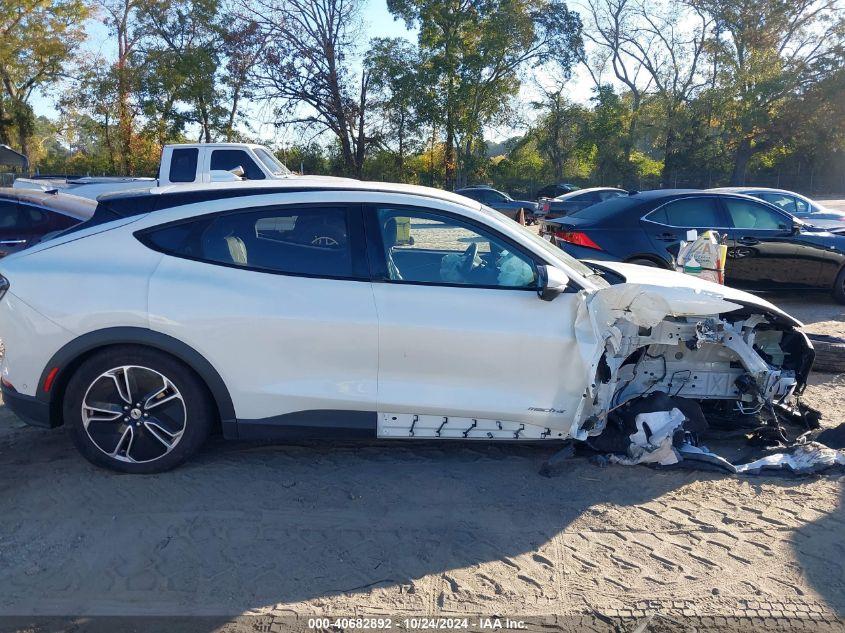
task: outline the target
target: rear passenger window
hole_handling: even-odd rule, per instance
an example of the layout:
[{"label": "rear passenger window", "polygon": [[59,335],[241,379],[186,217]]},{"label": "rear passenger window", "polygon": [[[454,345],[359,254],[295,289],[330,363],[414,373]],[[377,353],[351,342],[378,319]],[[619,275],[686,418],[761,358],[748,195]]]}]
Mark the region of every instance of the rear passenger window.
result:
[{"label": "rear passenger window", "polygon": [[141,239],[151,247],[169,254],[207,262],[283,273],[346,278],[356,278],[349,235],[346,208],[305,208],[246,211],[199,219],[148,232]]},{"label": "rear passenger window", "polygon": [[0,229],[14,229],[19,228],[18,210],[16,202],[0,201]]},{"label": "rear passenger window", "polygon": [[602,201],[603,199],[598,192],[590,192],[582,194],[570,198],[571,201],[584,202],[596,203]]},{"label": "rear passenger window", "polygon": [[179,148],[172,150],[169,174],[169,182],[194,182],[196,177],[198,157],[198,148]]},{"label": "rear passenger window", "polygon": [[796,213],[796,200],[794,197],[779,193],[770,193],[766,192],[755,196],[760,198],[767,202],[772,203],[790,213]]},{"label": "rear passenger window", "polygon": [[708,198],[688,198],[674,201],[665,205],[648,215],[648,219],[657,223],[677,227],[700,228],[713,228],[720,227],[722,223],[716,199]]}]

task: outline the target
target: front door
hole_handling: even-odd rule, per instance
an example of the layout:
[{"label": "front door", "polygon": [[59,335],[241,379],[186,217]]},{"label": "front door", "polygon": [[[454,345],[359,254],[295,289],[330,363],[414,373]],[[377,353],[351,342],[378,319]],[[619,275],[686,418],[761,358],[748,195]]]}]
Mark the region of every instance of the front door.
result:
[{"label": "front door", "polygon": [[581,297],[573,290],[548,303],[537,296],[537,268],[531,254],[486,225],[434,208],[384,206],[367,209],[368,246],[374,278],[373,288],[379,320],[379,357],[378,396],[380,412],[523,422],[567,431],[582,397],[585,372],[574,337],[574,320]]},{"label": "front door", "polygon": [[801,257],[792,231],[793,221],[789,216],[769,206],[750,199],[724,197],[723,202],[732,227],[727,230],[729,237],[725,276],[726,285],[759,290],[798,287],[815,287],[820,273],[819,262],[811,257]]}]

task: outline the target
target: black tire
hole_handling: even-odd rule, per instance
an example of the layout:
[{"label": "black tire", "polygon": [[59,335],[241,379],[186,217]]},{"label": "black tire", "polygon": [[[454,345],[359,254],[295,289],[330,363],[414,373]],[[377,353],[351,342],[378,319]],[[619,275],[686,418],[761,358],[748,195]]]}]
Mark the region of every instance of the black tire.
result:
[{"label": "black tire", "polygon": [[657,263],[651,260],[643,258],[635,258],[627,261],[627,263],[645,266],[652,267],[661,267]]},{"label": "black tire", "polygon": [[808,336],[815,350],[815,357],[812,369],[817,372],[840,373],[845,372],[845,339],[837,337],[810,333]]},{"label": "black tire", "polygon": [[208,437],[216,417],[211,398],[205,385],[191,369],[173,357],[153,349],[139,346],[118,346],[102,350],[84,361],[71,377],[64,394],[63,409],[64,422],[74,443],[85,458],[96,465],[124,473],[143,474],[163,472],[180,464],[196,452]]},{"label": "black tire", "polygon": [[838,273],[832,289],[832,295],[837,302],[845,304],[845,267]]}]

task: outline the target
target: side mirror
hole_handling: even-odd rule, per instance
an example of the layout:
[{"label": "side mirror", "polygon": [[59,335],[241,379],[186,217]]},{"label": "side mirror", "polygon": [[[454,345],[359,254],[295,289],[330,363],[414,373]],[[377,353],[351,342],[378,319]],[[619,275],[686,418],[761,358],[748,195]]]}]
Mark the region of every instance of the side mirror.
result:
[{"label": "side mirror", "polygon": [[547,265],[538,265],[539,280],[537,293],[540,298],[546,301],[551,301],[559,295],[566,291],[570,281],[569,277],[563,271],[556,267]]},{"label": "side mirror", "polygon": [[245,174],[245,171],[242,166],[238,166],[228,171],[236,176],[240,178],[244,178]]}]

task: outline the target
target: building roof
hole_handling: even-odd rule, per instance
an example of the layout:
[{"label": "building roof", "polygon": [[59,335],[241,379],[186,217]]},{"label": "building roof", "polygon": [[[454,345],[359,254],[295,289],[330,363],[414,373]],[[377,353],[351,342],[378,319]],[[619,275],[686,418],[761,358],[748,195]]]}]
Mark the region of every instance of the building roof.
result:
[{"label": "building roof", "polygon": [[24,169],[28,168],[28,159],[25,155],[18,152],[6,145],[0,145],[0,165],[4,165],[23,168]]}]

